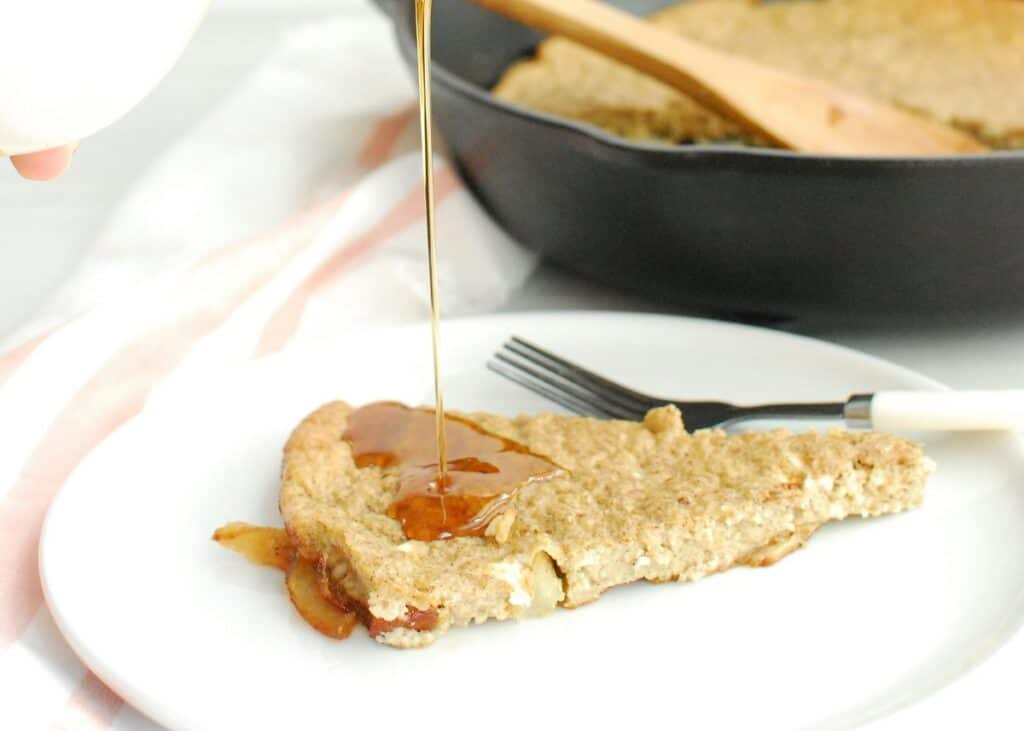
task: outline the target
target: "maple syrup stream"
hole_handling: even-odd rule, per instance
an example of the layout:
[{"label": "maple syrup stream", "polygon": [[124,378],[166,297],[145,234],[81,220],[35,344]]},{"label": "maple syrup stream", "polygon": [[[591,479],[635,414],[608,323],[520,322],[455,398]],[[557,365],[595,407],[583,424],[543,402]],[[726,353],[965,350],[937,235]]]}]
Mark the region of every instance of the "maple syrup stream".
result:
[{"label": "maple syrup stream", "polygon": [[[491,433],[466,419],[445,415],[440,357],[440,307],[438,285],[433,167],[431,89],[430,81],[432,0],[415,0],[420,133],[425,201],[435,403],[433,414],[394,403],[369,404],[351,413],[344,439],[350,443],[357,466],[400,466],[399,491],[387,513],[400,521],[407,538],[421,540],[483,535],[489,522],[502,512],[517,490],[525,484],[559,474],[562,468],[545,458],[530,452],[525,446]],[[428,456],[431,430],[436,440],[436,453]],[[430,463],[430,456],[436,456],[436,465]]]},{"label": "maple syrup stream", "polygon": [[438,287],[432,143],[432,119],[430,73],[431,59],[431,26],[432,0],[414,0],[415,6],[419,100],[419,113],[425,204],[432,341],[433,371],[435,400],[435,428],[437,445],[438,483],[441,492],[440,507],[445,512],[443,490],[447,483],[448,455],[444,413],[444,405],[440,358],[440,307]]}]

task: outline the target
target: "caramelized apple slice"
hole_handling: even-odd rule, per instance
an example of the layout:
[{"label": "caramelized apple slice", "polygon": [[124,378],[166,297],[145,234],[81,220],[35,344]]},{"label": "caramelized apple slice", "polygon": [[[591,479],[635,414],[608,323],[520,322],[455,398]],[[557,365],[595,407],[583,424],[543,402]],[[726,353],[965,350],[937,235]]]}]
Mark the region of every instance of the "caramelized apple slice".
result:
[{"label": "caramelized apple slice", "polygon": [[258,526],[242,522],[231,522],[217,529],[213,535],[213,539],[223,546],[244,555],[248,560],[259,565],[277,568],[287,572],[296,554],[285,530],[276,528]]},{"label": "caramelized apple slice", "polygon": [[358,622],[356,615],[342,610],[329,601],[321,594],[319,577],[316,568],[307,561],[297,558],[288,570],[286,582],[290,598],[297,611],[314,629],[331,638],[343,639],[349,636]]},{"label": "caramelized apple slice", "polygon": [[286,532],[281,529],[253,525],[242,522],[232,522],[214,531],[213,539],[223,546],[241,554],[254,563],[286,571],[286,584],[291,601],[299,613],[314,629],[331,638],[343,639],[349,636],[358,621],[356,615],[342,610],[325,598],[321,591],[319,574],[312,564],[298,556]]}]

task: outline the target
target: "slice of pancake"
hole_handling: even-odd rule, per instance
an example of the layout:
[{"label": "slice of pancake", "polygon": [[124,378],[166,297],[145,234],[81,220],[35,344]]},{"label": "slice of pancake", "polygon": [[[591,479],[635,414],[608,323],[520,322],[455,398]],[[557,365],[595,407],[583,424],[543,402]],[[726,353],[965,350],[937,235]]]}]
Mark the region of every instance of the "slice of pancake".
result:
[{"label": "slice of pancake", "polygon": [[558,605],[572,608],[591,601],[612,586],[642,580],[660,582],[693,580],[738,565],[767,566],[798,547],[823,523],[852,516],[878,516],[920,506],[931,464],[917,444],[886,434],[845,432],[793,434],[782,430],[728,436],[718,429],[686,434],[679,411],[672,406],[652,410],[643,422],[607,421],[547,414],[510,418],[478,413],[467,417],[490,432],[519,443],[565,468],[557,476],[524,485],[482,535],[431,541],[407,540],[400,523],[386,514],[398,490],[399,467],[357,467],[344,436],[353,408],[337,401],[319,408],[296,428],[285,448],[280,506],[288,533],[302,555],[319,566],[325,584],[338,602],[358,613],[377,641],[404,648],[428,645],[453,626],[541,614]]},{"label": "slice of pancake", "polygon": [[[1020,81],[1024,76],[1024,3],[1019,0],[790,0],[765,4],[748,0],[693,0],[665,9],[650,18],[655,24],[703,44],[890,102],[972,133],[994,148],[1024,148],[1024,94],[1020,94]],[[595,124],[626,138],[671,143],[740,139],[750,141],[738,126],[671,87],[558,36],[541,43],[534,58],[512,65],[495,87],[495,96],[532,109]]]}]

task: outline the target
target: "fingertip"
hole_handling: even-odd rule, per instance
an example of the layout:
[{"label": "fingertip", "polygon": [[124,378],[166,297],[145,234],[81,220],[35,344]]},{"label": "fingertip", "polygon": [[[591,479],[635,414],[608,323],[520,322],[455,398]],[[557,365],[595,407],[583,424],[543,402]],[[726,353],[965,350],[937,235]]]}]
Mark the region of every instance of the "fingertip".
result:
[{"label": "fingertip", "polygon": [[17,171],[23,178],[36,181],[51,180],[58,178],[68,169],[76,145],[69,145],[33,153],[12,156],[11,161]]}]

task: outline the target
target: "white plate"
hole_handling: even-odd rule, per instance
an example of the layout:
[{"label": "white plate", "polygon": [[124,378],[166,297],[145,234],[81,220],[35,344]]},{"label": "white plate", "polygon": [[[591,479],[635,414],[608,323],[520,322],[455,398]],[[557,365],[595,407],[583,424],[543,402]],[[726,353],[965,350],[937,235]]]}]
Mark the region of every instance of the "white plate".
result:
[{"label": "white plate", "polygon": [[[314,406],[336,397],[358,402],[384,398],[430,401],[428,331],[416,326],[355,332],[317,349],[274,357],[167,392],[93,453],[68,482],[50,510],[41,545],[41,570],[49,606],[70,643],[92,669],[137,708],[170,727],[188,729],[378,727],[418,728],[672,726],[696,728],[847,728],[912,703],[953,680],[1011,637],[1024,612],[1024,496],[1019,443],[1012,436],[932,437],[926,447],[939,464],[923,510],[895,517],[827,526],[803,549],[769,570],[738,569],[691,584],[630,586],[613,590],[595,604],[524,623],[497,623],[451,632],[427,651],[401,652],[374,644],[362,633],[341,644],[316,635],[291,610],[278,572],[248,564],[210,541],[212,529],[232,519],[279,525],[276,500],[280,448],[292,426]],[[936,388],[936,383],[892,365],[820,342],[753,328],[681,318],[576,313],[484,318],[446,323],[443,333],[450,407],[531,413],[551,406],[484,370],[486,359],[509,333],[520,334],[640,389],[682,397],[729,397],[742,401],[833,398],[883,388]]]}]

